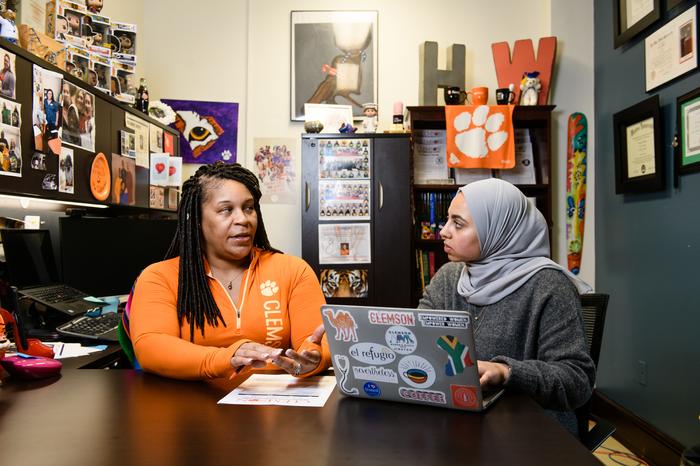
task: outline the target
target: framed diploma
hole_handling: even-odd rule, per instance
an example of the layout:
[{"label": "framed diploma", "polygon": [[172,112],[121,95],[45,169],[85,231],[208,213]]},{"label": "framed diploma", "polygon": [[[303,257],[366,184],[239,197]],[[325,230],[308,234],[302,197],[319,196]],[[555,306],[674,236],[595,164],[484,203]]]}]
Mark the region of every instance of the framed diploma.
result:
[{"label": "framed diploma", "polygon": [[665,190],[664,163],[662,141],[661,116],[659,106],[659,97],[656,95],[614,115],[615,166],[616,186],[616,194]]},{"label": "framed diploma", "polygon": [[645,68],[646,88],[647,92],[684,74],[696,68],[698,63],[697,52],[697,6],[693,6],[677,16],[645,39]]},{"label": "framed diploma", "polygon": [[617,48],[624,44],[660,18],[660,0],[613,0],[614,40],[614,47]]},{"label": "framed diploma", "polygon": [[677,185],[677,176],[700,171],[700,87],[677,98],[677,131],[678,143],[675,149],[676,187]]}]

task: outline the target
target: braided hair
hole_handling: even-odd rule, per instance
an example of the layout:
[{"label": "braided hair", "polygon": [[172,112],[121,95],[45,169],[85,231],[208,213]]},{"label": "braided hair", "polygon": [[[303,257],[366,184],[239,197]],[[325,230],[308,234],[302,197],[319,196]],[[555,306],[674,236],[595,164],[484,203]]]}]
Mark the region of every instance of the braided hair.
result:
[{"label": "braided hair", "polygon": [[202,166],[183,184],[181,200],[178,211],[178,222],[176,232],[166,255],[166,259],[180,256],[177,304],[177,313],[181,324],[187,319],[190,327],[190,341],[193,341],[195,329],[199,329],[203,336],[205,323],[216,328],[219,321],[226,325],[209,287],[204,265],[203,235],[201,226],[202,206],[208,199],[210,190],[218,188],[223,180],[233,180],[241,183],[252,193],[257,219],[257,227],[253,242],[254,246],[266,251],[281,252],[270,245],[265,228],[260,208],[261,191],[258,179],[253,173],[239,164],[217,163]]}]

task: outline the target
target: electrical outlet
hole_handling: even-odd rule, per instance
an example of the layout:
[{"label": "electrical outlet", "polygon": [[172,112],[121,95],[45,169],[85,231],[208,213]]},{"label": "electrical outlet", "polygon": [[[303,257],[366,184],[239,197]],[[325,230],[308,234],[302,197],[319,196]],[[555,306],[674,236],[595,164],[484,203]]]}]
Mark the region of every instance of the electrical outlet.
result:
[{"label": "electrical outlet", "polygon": [[638,381],[640,385],[645,386],[647,385],[647,365],[646,361],[642,360],[638,360]]}]

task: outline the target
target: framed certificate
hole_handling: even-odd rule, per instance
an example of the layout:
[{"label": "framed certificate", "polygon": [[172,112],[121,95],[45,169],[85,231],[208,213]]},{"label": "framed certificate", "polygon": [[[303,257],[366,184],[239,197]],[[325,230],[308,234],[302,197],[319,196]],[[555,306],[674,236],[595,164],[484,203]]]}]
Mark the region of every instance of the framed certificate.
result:
[{"label": "framed certificate", "polygon": [[661,124],[658,94],[614,115],[615,164],[616,186],[616,194],[626,193],[659,191],[665,189],[665,182]]},{"label": "framed certificate", "polygon": [[696,68],[698,63],[697,52],[697,6],[692,6],[645,39],[645,68],[646,88],[647,92],[684,74]]},{"label": "framed certificate", "polygon": [[660,18],[660,0],[613,0],[614,38],[614,47],[617,48],[624,44]]},{"label": "framed certificate", "polygon": [[675,149],[675,164],[676,172],[674,178],[674,183],[677,188],[678,182],[678,176],[700,171],[700,87],[690,92],[677,98],[677,145]]}]

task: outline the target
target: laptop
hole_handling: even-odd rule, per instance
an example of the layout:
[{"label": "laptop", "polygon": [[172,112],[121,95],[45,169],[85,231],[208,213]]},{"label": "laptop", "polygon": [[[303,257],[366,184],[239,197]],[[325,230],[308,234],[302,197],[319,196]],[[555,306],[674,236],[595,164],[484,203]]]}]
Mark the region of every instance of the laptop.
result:
[{"label": "laptop", "polygon": [[479,380],[471,315],[465,311],[433,310],[344,305],[323,305],[321,310],[339,390],[344,394],[356,397],[397,401],[470,411],[483,411],[502,395],[503,390],[487,393],[482,391]]},{"label": "laptop", "polygon": [[18,288],[20,293],[52,309],[62,312],[69,318],[78,316],[100,307],[99,303],[92,302],[85,300],[89,295],[76,289],[60,283],[51,243],[49,230],[0,229],[0,235],[3,244],[9,281]]}]

